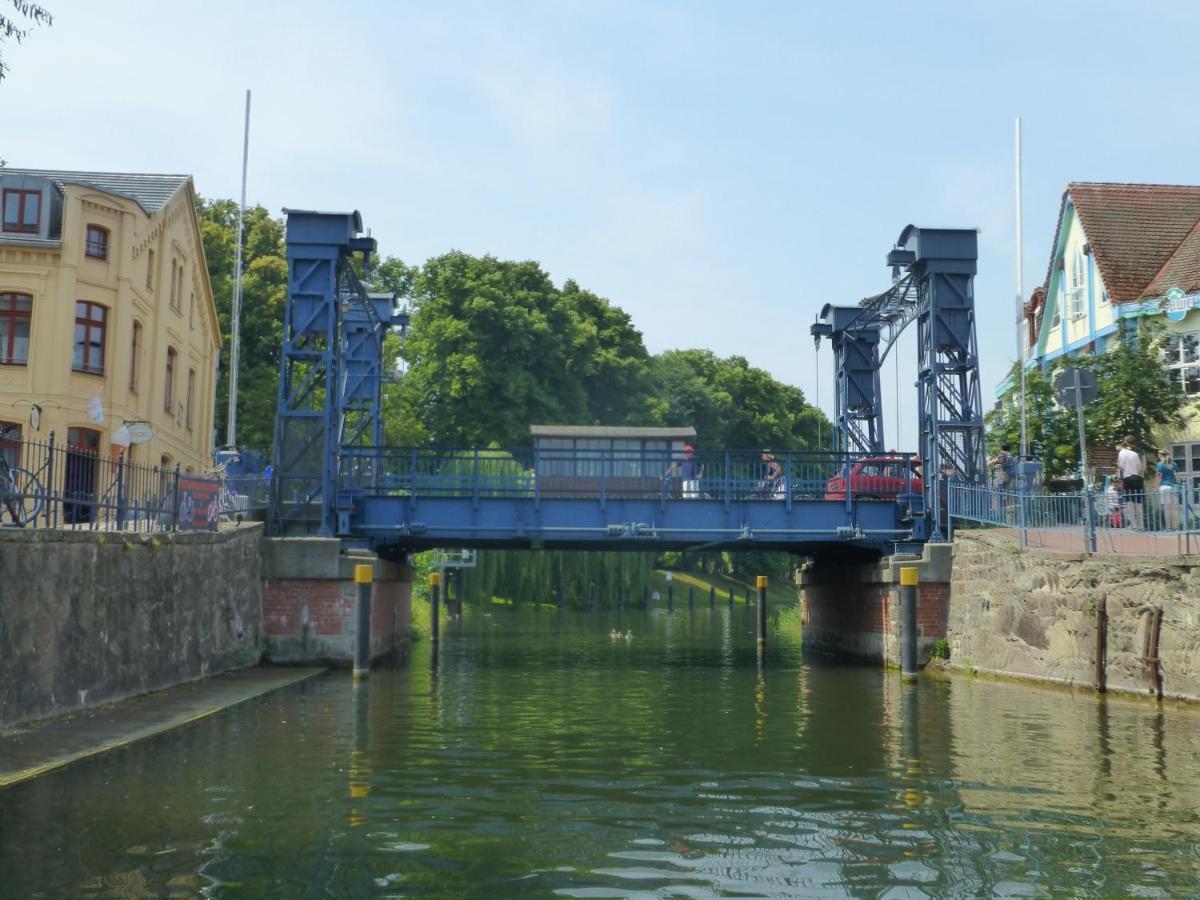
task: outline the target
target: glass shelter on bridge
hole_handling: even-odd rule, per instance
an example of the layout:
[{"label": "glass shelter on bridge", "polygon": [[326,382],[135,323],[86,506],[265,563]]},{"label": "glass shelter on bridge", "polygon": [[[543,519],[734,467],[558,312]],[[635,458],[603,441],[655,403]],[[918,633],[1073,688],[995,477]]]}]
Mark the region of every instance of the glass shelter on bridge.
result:
[{"label": "glass shelter on bridge", "polygon": [[584,481],[598,480],[603,476],[609,488],[617,492],[657,492],[665,470],[673,460],[682,458],[685,446],[696,439],[694,427],[659,427],[532,425],[530,431],[534,446],[536,476],[543,491],[578,490]]}]

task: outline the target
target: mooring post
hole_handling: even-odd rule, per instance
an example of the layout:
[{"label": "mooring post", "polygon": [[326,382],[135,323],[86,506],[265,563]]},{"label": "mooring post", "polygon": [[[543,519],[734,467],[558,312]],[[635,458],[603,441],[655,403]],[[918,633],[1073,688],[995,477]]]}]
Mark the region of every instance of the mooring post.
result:
[{"label": "mooring post", "polygon": [[767,592],[768,580],[767,576],[761,575],[756,578],[757,594],[757,650],[759,665],[763,664],[765,656],[766,644],[767,604]]},{"label": "mooring post", "polygon": [[732,608],[734,604],[734,589],[730,586],[728,596],[728,605]]},{"label": "mooring post", "polygon": [[357,587],[357,628],[352,677],[355,680],[368,678],[371,658],[371,630],[373,579],[373,564],[356,564],[354,571],[354,580]]},{"label": "mooring post", "polygon": [[903,678],[915,678],[918,672],[917,635],[918,568],[914,566],[906,566],[900,568],[901,634],[901,669]]},{"label": "mooring post", "polygon": [[709,599],[709,603],[711,609],[715,606],[715,585],[710,584]]},{"label": "mooring post", "polygon": [[437,666],[439,652],[440,576],[436,571],[429,575],[431,622],[431,657],[433,667]]},{"label": "mooring post", "polygon": [[1107,635],[1107,598],[1102,594],[1095,606],[1095,644],[1094,657],[1095,687],[1098,693],[1106,693],[1107,689],[1106,676]]},{"label": "mooring post", "polygon": [[750,591],[749,587],[744,587],[744,600],[746,606],[750,605]]}]

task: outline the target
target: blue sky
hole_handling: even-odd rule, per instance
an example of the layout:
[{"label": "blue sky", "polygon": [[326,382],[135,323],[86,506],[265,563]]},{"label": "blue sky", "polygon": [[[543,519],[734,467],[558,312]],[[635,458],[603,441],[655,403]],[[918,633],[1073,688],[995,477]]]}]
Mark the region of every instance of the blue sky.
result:
[{"label": "blue sky", "polygon": [[[1022,115],[1025,129],[1025,292],[1043,278],[1061,191],[1068,179],[1200,183],[1200,119],[1197,99],[1200,5],[1054,0],[987,4],[613,3],[105,3],[47,0],[56,24],[3,51],[13,71],[0,86],[0,155],[15,166],[192,173],[202,195],[236,197],[239,186],[243,90],[254,90],[249,199],[271,208],[359,208],[384,252],[413,262],[453,249],[540,261],[558,282],[570,277],[630,311],[652,351],[696,345],[743,356],[816,398],[827,411],[833,403],[829,349],[815,358],[807,327],[825,302],[850,303],[888,286],[884,256],[905,225],[978,227],[982,254],[976,288],[985,397],[1015,357],[1013,118]],[[900,343],[900,440],[895,439],[893,364],[885,370],[888,443],[915,448],[915,334]]]}]

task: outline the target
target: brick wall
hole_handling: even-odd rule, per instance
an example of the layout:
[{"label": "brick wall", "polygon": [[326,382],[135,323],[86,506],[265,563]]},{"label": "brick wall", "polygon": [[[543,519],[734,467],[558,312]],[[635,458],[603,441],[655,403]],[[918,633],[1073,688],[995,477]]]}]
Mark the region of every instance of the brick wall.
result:
[{"label": "brick wall", "polygon": [[885,559],[878,563],[819,567],[804,574],[801,588],[803,640],[806,649],[826,654],[888,664],[898,664],[900,643],[900,604],[897,569],[903,565],[916,565],[923,576],[919,582],[917,615],[919,657],[924,665],[934,644],[947,633],[950,594],[948,558],[940,558],[941,550],[929,554],[930,558],[914,561]]}]

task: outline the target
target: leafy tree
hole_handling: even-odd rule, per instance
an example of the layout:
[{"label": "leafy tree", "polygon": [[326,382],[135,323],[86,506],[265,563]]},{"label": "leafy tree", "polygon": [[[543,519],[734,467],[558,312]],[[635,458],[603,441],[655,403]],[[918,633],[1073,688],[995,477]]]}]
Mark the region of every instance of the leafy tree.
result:
[{"label": "leafy tree", "polygon": [[[240,351],[237,436],[239,445],[269,453],[272,447],[282,335],[282,320],[286,300],[287,274],[283,222],[272,217],[262,205],[247,209],[244,220],[243,273],[240,325]],[[198,200],[197,211],[223,342],[217,390],[216,422],[219,446],[226,441],[233,298],[235,275],[237,204],[231,200]]]},{"label": "leafy tree", "polygon": [[[1186,399],[1177,381],[1171,378],[1163,364],[1164,352],[1172,335],[1159,323],[1143,319],[1135,330],[1111,337],[1108,351],[1097,355],[1055,359],[1048,371],[1030,370],[1026,375],[1027,433],[1031,448],[1040,448],[1046,475],[1055,476],[1075,471],[1079,463],[1077,420],[1074,410],[1059,406],[1053,384],[1055,376],[1067,366],[1079,366],[1096,374],[1098,397],[1085,408],[1085,433],[1088,446],[1115,446],[1129,433],[1135,436],[1144,450],[1149,448],[1151,433],[1160,426],[1179,424]],[[1020,403],[1017,386],[1020,378],[1014,366],[1013,389],[1002,401],[1001,408],[987,415],[989,452],[996,453],[1003,442],[1015,448],[1019,445]]]},{"label": "leafy tree", "polygon": [[489,256],[478,258],[457,251],[429,260],[415,280],[413,291],[415,315],[401,354],[410,368],[401,383],[402,406],[414,410],[435,442],[452,445],[527,445],[530,424],[577,422],[587,411],[587,394],[581,381],[575,343],[577,319],[545,272],[534,262],[508,262]]},{"label": "leafy tree", "polygon": [[[47,9],[36,3],[25,0],[11,0],[13,6],[16,10],[16,17],[0,14],[0,50],[5,40],[13,39],[20,43],[28,36],[31,26],[44,25],[48,27],[53,25],[53,17]],[[10,69],[0,54],[0,82]]]}]

